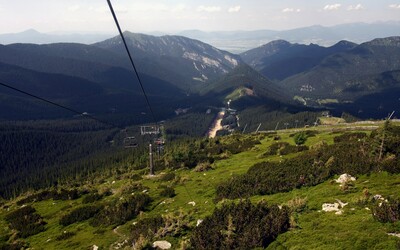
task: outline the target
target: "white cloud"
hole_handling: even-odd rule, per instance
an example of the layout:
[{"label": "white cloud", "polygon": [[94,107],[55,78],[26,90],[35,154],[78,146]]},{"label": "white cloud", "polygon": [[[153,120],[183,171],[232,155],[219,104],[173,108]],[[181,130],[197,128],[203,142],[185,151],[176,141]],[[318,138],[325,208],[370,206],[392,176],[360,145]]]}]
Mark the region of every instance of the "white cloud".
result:
[{"label": "white cloud", "polygon": [[389,5],[389,8],[394,9],[400,9],[400,4],[393,4]]},{"label": "white cloud", "polygon": [[172,10],[167,5],[163,4],[159,4],[141,3],[136,3],[129,7],[136,12],[164,12]]},{"label": "white cloud", "polygon": [[[90,7],[89,9],[90,11],[94,11],[98,13],[106,13],[110,12],[110,10],[108,6],[102,6],[98,7]],[[115,5],[114,8],[115,12],[120,13],[127,13],[128,11],[128,9],[124,7],[119,5]]]},{"label": "white cloud", "polygon": [[360,4],[356,4],[358,5],[351,5],[346,9],[349,11],[357,11],[362,10],[365,8]]},{"label": "white cloud", "polygon": [[241,10],[241,6],[233,6],[235,7],[230,7],[228,10],[229,13],[233,13],[238,12]]},{"label": "white cloud", "polygon": [[330,11],[339,10],[342,5],[340,4],[333,4],[329,5],[326,5],[324,8],[325,11]]},{"label": "white cloud", "polygon": [[172,7],[171,11],[174,12],[181,12],[187,10],[187,8],[184,4],[181,4],[177,5],[173,7]]},{"label": "white cloud", "polygon": [[69,7],[68,6],[68,11],[74,12],[79,10],[81,8],[80,5],[73,5]]},{"label": "white cloud", "polygon": [[301,12],[301,9],[287,8],[286,8],[281,11],[284,13],[298,12],[297,13]]},{"label": "white cloud", "polygon": [[221,7],[217,6],[204,6],[202,5],[198,7],[197,10],[199,12],[217,12],[221,11]]}]

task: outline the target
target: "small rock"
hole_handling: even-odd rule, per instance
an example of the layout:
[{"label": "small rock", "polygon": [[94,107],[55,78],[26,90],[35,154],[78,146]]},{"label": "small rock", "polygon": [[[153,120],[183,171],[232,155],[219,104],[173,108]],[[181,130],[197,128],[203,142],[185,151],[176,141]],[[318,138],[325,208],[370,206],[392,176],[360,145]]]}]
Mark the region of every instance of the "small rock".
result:
[{"label": "small rock", "polygon": [[388,233],[388,235],[398,237],[400,238],[400,233]]},{"label": "small rock", "polygon": [[343,214],[343,210],[340,210],[335,213],[337,215],[342,215]]},{"label": "small rock", "polygon": [[352,175],[347,174],[343,174],[335,181],[338,183],[339,183],[343,184],[351,181],[356,181],[356,178],[351,176]]},{"label": "small rock", "polygon": [[155,241],[153,244],[153,248],[168,249],[170,249],[172,247],[171,243],[170,243],[167,241]]},{"label": "small rock", "polygon": [[198,219],[197,222],[196,226],[199,226],[203,221],[204,220]]},{"label": "small rock", "polygon": [[370,208],[366,207],[365,208],[366,210],[370,210]]},{"label": "small rock", "polygon": [[339,203],[335,203],[331,204],[332,203],[324,203],[322,206],[322,210],[326,212],[334,212],[332,211],[336,212],[340,210],[339,207],[340,204]]},{"label": "small rock", "polygon": [[380,200],[384,201],[385,200],[383,196],[379,194],[377,194],[373,196],[373,200]]},{"label": "small rock", "polygon": [[115,184],[115,181],[112,181],[112,184]]},{"label": "small rock", "polygon": [[96,245],[93,245],[93,250],[98,250],[100,248]]},{"label": "small rock", "polygon": [[348,205],[348,203],[344,203],[338,199],[335,200],[339,203],[339,204],[341,208],[346,207],[344,206]]}]

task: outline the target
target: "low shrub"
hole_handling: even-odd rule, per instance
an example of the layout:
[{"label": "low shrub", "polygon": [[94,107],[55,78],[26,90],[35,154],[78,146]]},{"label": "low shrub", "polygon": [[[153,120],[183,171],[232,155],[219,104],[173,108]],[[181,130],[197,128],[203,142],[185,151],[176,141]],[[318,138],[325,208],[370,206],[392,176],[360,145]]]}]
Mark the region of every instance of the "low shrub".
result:
[{"label": "low shrub", "polygon": [[56,235],[56,240],[59,241],[65,240],[70,238],[76,235],[76,233],[74,232],[68,232],[64,231],[63,233],[57,236]]},{"label": "low shrub", "polygon": [[392,200],[387,202],[385,201],[377,201],[373,207],[372,212],[374,218],[380,222],[385,223],[392,223],[396,222],[400,220],[400,200]]},{"label": "low shrub", "polygon": [[296,145],[302,145],[306,142],[308,137],[305,132],[299,132],[294,135],[293,139]]},{"label": "low shrub", "polygon": [[197,227],[193,231],[190,241],[194,249],[242,249],[265,248],[276,239],[278,235],[287,231],[290,226],[289,219],[289,213],[287,207],[282,207],[282,209],[275,205],[270,206],[264,203],[260,203],[256,205],[252,204],[248,201],[242,201],[237,204],[233,203],[225,204],[220,208],[216,208],[211,216],[205,218],[203,222]]},{"label": "low shrub", "polygon": [[162,191],[160,192],[160,196],[162,197],[171,198],[176,196],[176,194],[174,188],[170,187],[163,187]]},{"label": "low shrub", "polygon": [[165,182],[174,180],[176,176],[175,174],[176,173],[170,172],[165,174],[160,177],[160,181],[165,181]]},{"label": "low shrub", "polygon": [[91,218],[97,214],[100,211],[101,207],[99,206],[94,206],[90,205],[88,206],[78,207],[67,214],[61,217],[60,221],[60,225],[66,226],[74,223],[83,221]]},{"label": "low shrub", "polygon": [[93,220],[89,223],[93,226],[100,226],[121,225],[134,218],[150,204],[151,200],[150,196],[146,194],[136,194],[134,195],[122,200],[115,200],[106,205],[100,212],[95,215]]},{"label": "low shrub", "polygon": [[160,228],[162,228],[165,224],[164,219],[160,216],[155,216],[157,217],[146,218],[139,220],[136,224],[132,226],[130,232],[131,230],[130,236],[132,237],[133,241],[137,241],[142,235],[144,238],[151,239],[156,235]]},{"label": "low shrub", "polygon": [[211,170],[213,170],[213,169],[209,162],[202,162],[204,163],[200,163],[195,167],[194,171],[197,172],[203,172]]},{"label": "low shrub", "polygon": [[17,205],[21,206],[21,205],[32,202],[36,202],[46,200],[52,199],[57,200],[74,200],[79,198],[86,192],[80,192],[79,190],[75,189],[62,189],[58,190],[46,190],[30,195],[25,198],[18,201],[17,200]]},{"label": "low shrub", "polygon": [[334,137],[334,141],[335,143],[346,142],[357,141],[359,140],[367,137],[366,133],[360,132],[356,132],[358,133],[345,133],[339,136]]},{"label": "low shrub", "polygon": [[92,203],[96,201],[101,200],[103,197],[104,196],[97,193],[91,193],[87,195],[82,199],[82,202],[83,204]]},{"label": "low shrub", "polygon": [[20,237],[25,238],[39,233],[45,230],[45,225],[47,224],[39,214],[37,214],[35,209],[31,206],[26,206],[21,208],[6,215],[5,219],[9,224],[10,228],[18,231],[17,235]]},{"label": "low shrub", "polygon": [[309,149],[308,146],[302,145],[297,146],[291,145],[289,145],[285,147],[280,150],[280,154],[283,155],[287,155],[293,153],[297,153],[308,150]]}]

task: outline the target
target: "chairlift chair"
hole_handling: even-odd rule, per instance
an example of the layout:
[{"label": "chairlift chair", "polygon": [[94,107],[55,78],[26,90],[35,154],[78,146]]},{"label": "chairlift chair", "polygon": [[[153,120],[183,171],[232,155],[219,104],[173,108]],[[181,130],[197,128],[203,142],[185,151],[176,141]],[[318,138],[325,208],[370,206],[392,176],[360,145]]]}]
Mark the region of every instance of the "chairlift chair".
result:
[{"label": "chairlift chair", "polygon": [[158,126],[141,126],[141,135],[156,135],[160,133],[160,127]]},{"label": "chairlift chair", "polygon": [[123,144],[125,148],[134,148],[138,146],[136,138],[133,136],[127,136],[129,137],[125,137],[123,141]]}]

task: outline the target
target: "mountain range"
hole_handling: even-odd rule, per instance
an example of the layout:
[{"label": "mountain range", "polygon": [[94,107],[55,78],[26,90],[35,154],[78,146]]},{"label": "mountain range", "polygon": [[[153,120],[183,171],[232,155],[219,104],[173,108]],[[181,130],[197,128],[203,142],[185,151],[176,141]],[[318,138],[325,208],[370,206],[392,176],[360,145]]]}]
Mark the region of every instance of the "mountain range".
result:
[{"label": "mountain range", "polygon": [[[386,22],[364,23],[349,23],[329,27],[318,25],[285,30],[274,30],[232,31],[214,31],[186,30],[172,33],[158,32],[150,32],[147,34],[156,36],[175,35],[196,39],[220,49],[229,51],[232,53],[242,53],[246,51],[275,40],[285,40],[291,43],[296,43],[305,44],[314,43],[323,46],[331,46],[341,40],[351,41],[355,43],[361,43],[369,41],[375,38],[380,38],[400,35],[400,22],[392,21]],[[18,33],[0,34],[0,44],[25,43],[45,44],[62,42],[90,44],[103,41],[111,37],[111,34],[91,34],[65,32],[42,33],[32,29]]]},{"label": "mountain range", "polygon": [[[266,106],[268,110],[278,109],[282,110],[311,108],[325,108],[358,114],[363,110],[363,115],[378,117],[398,107],[399,103],[393,100],[398,92],[400,76],[400,37],[391,37],[373,40],[359,45],[348,41],[343,40],[329,47],[312,44],[308,45],[293,43],[283,40],[277,40],[237,55],[216,48],[200,41],[181,36],[154,36],[124,32],[127,42],[136,63],[150,100],[157,111],[160,120],[173,116],[175,109],[186,107],[199,107],[204,110],[209,106],[224,106],[230,99],[234,108],[241,110],[253,106]],[[37,44],[21,44],[0,45],[0,75],[3,80],[20,88],[84,111],[101,115],[120,114],[130,114],[137,118],[137,122],[142,122],[149,118],[142,91],[134,74],[119,36],[89,45],[73,43]],[[0,94],[7,108],[2,111],[2,119],[21,118],[33,118],[36,113],[41,117],[58,117],[58,112],[48,111],[36,103],[2,88]],[[361,106],[375,107],[368,112]],[[390,93],[391,98],[384,98],[386,94]]]},{"label": "mountain range", "polygon": [[[216,79],[220,75],[225,74],[240,64],[241,60],[239,56],[221,50],[199,41],[180,36],[163,36],[159,37],[125,32],[125,37],[132,53],[140,63],[139,70],[150,75],[155,75],[189,91],[194,87],[207,81]],[[111,51],[116,54],[126,57],[126,52],[124,48],[120,37],[115,37],[99,43],[94,44],[94,46]]]},{"label": "mountain range", "polygon": [[[125,114],[142,117],[138,121],[142,122],[149,119],[148,112],[142,91],[134,74],[119,37],[115,37],[92,45],[69,43],[61,43],[40,45],[34,44],[20,44],[0,45],[0,75],[5,76],[2,80],[21,89],[70,106],[76,109],[99,115],[106,115],[110,113]],[[125,36],[138,67],[144,87],[156,113],[159,120],[164,119],[174,114],[174,110],[181,107],[188,107],[215,105],[219,106],[223,105],[221,99],[215,98],[214,94],[199,95],[201,89],[209,83],[218,80],[238,66],[243,63],[239,56],[215,48],[199,41],[179,36],[170,36],[158,37],[125,32]],[[25,100],[22,106],[21,95],[2,88],[0,94],[7,104],[7,108],[2,111],[2,119],[21,118],[34,118],[39,112],[41,118],[48,116],[49,118],[66,113],[54,113],[30,100]],[[97,92],[93,95],[82,95],[84,88],[95,87]],[[70,81],[69,90],[59,96],[58,91],[66,88]],[[32,112],[33,108],[38,112]]]},{"label": "mountain range", "polygon": [[352,23],[344,24],[328,27],[317,25],[280,31],[274,30],[235,31],[220,31],[208,32],[197,30],[190,30],[177,33],[180,35],[203,41],[219,48],[227,50],[236,53],[241,53],[272,41],[279,40],[285,40],[291,43],[307,44],[312,43],[324,46],[331,46],[339,41],[344,40],[350,41],[356,43],[361,43],[369,41],[373,39],[400,35],[400,22],[390,21],[392,22],[360,23]]},{"label": "mountain range", "polygon": [[400,69],[400,37],[390,37],[383,39],[376,39],[370,42],[364,43],[348,50],[327,56],[314,67],[284,80],[281,84],[287,89],[291,89],[293,93],[309,97],[330,98],[335,97],[343,100],[352,98],[373,91],[378,91],[388,87],[394,87],[397,83],[392,83],[384,85],[377,83],[368,83],[367,79],[374,79],[385,76],[391,78],[396,77],[396,73],[389,76],[388,72],[395,71]]},{"label": "mountain range", "polygon": [[301,44],[292,44],[284,40],[277,40],[248,51],[241,54],[242,59],[248,64],[272,80],[281,81],[288,77],[311,69],[320,63],[325,58],[330,55],[346,51],[355,47],[357,44],[345,41],[341,41],[330,47],[324,47],[314,44],[307,45]]},{"label": "mountain range", "polygon": [[38,31],[33,29],[29,29],[21,32],[16,33],[12,33],[0,34],[0,43],[2,44],[23,43],[27,43],[44,44],[64,42],[77,43],[89,44],[104,40],[110,37],[110,34],[94,34],[72,33],[65,33],[61,32],[57,33],[42,33]]}]

